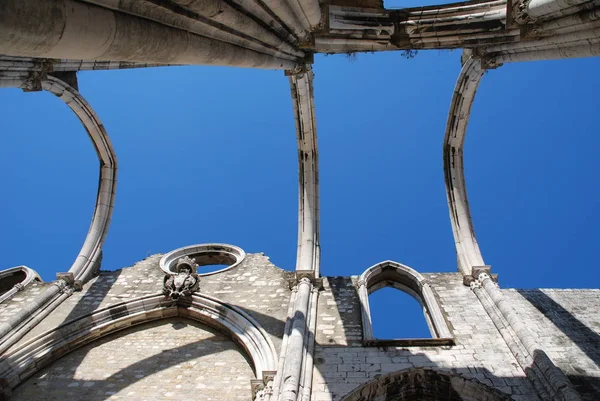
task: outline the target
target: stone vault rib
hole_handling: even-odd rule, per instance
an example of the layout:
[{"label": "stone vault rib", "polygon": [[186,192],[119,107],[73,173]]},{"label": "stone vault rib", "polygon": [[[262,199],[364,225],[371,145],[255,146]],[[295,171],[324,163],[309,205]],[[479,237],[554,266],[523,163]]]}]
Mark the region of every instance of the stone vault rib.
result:
[{"label": "stone vault rib", "polygon": [[511,351],[523,369],[541,394],[546,394],[550,399],[577,401],[582,399],[562,370],[558,368],[538,344],[536,340],[519,319],[513,308],[507,301],[497,285],[492,279],[489,266],[484,266],[483,258],[476,239],[469,207],[464,174],[463,157],[464,140],[472,104],[479,84],[484,73],[480,61],[470,56],[465,62],[458,78],[451,104],[444,141],[443,152],[446,187],[451,220],[460,272],[478,298]]},{"label": "stone vault rib", "polygon": [[319,234],[318,156],[317,147],[316,124],[314,110],[313,74],[309,65],[304,70],[289,77],[293,107],[295,116],[298,147],[299,175],[299,203],[298,240],[296,272],[282,347],[282,357],[279,364],[278,374],[275,379],[273,389],[273,398],[282,401],[293,401],[310,398],[312,381],[313,365],[314,336],[316,324],[316,310],[318,298],[318,290],[315,281],[319,274],[320,255]]}]

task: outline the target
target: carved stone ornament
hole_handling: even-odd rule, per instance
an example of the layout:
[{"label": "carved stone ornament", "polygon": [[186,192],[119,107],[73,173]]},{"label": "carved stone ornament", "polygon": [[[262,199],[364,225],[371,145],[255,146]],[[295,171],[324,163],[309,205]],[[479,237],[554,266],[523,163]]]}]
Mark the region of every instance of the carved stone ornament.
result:
[{"label": "carved stone ornament", "polygon": [[197,265],[193,259],[187,256],[184,256],[177,261],[176,269],[176,273],[165,275],[163,289],[163,293],[175,300],[177,300],[181,297],[190,297],[194,292],[198,291],[200,279],[196,273]]}]

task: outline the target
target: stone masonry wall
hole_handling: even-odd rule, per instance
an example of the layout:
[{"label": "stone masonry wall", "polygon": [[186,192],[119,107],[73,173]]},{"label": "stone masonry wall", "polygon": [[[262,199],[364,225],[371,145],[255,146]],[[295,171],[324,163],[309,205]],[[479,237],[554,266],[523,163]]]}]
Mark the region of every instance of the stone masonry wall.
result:
[{"label": "stone masonry wall", "polygon": [[[456,273],[440,274],[424,274],[439,300],[456,342],[454,346],[410,347],[362,347],[356,340],[357,332],[361,332],[360,325],[360,307],[355,287],[350,278],[327,278],[325,288],[320,298],[315,361],[313,384],[313,401],[339,400],[353,389],[384,374],[414,367],[425,367],[454,372],[492,387],[512,396],[515,401],[538,400],[536,393],[491,320],[469,287],[463,286],[461,274]],[[402,319],[401,311],[394,318]]]},{"label": "stone masonry wall", "polygon": [[539,289],[521,290],[509,289],[502,292],[508,298],[515,309],[537,341],[550,357],[565,372],[585,401],[591,401],[600,399],[600,290],[573,290]]},{"label": "stone masonry wall", "polygon": [[179,318],[171,318],[144,324],[116,333],[76,350],[37,373],[14,390],[12,401],[53,401],[76,400],[96,401],[113,400],[142,401],[162,400],[197,401],[229,401],[250,399],[250,381],[254,376],[252,368],[236,344],[219,332],[190,320]]},{"label": "stone masonry wall", "polygon": [[[429,282],[455,340],[455,345],[410,346],[398,343],[385,346],[363,346],[361,310],[355,277],[324,277],[318,303],[312,401],[337,401],[356,388],[383,375],[412,368],[423,368],[458,374],[501,391],[516,401],[541,401],[481,304],[469,287],[463,285],[461,275],[457,273],[422,274]],[[221,333],[180,317],[145,324],[113,334],[70,353],[34,376],[15,390],[14,400],[103,399],[124,399],[131,400],[178,399],[227,400],[250,399],[251,366],[234,343]],[[503,292],[546,352],[569,377],[586,401],[596,400],[600,391],[600,290],[509,290]],[[264,328],[280,351],[290,295],[289,283],[294,274],[277,268],[262,254],[249,254],[241,264],[230,270],[201,277],[200,292],[242,308]],[[102,273],[69,298],[11,349],[17,349],[24,342],[71,319],[132,298],[162,292],[163,274],[158,265],[161,255],[153,255],[129,268]],[[49,283],[34,283],[0,306],[0,321],[4,321],[46,288]],[[402,319],[402,311],[397,311],[394,319]]]},{"label": "stone masonry wall", "polygon": [[22,306],[31,302],[51,284],[34,281],[25,287],[23,291],[18,292],[14,296],[0,304],[0,323],[6,321],[16,314]]}]

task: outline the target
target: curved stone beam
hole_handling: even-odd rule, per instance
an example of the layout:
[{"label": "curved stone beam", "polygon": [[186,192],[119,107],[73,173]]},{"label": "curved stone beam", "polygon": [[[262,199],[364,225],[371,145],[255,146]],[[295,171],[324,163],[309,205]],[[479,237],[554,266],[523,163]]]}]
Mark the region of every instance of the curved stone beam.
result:
[{"label": "curved stone beam", "polygon": [[273,375],[277,365],[277,354],[274,346],[265,330],[247,314],[238,308],[206,295],[193,295],[191,303],[182,306],[161,294],[154,294],[115,304],[69,321],[28,341],[17,349],[3,355],[3,360],[0,364],[0,377],[6,378],[13,389],[36,372],[75,349],[118,331],[143,323],[174,316],[181,316],[195,320],[214,328],[228,335],[244,349],[252,362],[256,377],[261,380]]},{"label": "curved stone beam", "polygon": [[429,284],[425,278],[415,270],[400,263],[387,260],[374,265],[362,273],[358,281],[359,288],[358,293],[361,305],[363,328],[363,336],[365,341],[374,340],[370,315],[370,309],[368,295],[373,292],[387,286],[391,286],[407,293],[417,300],[422,306],[430,331],[435,338],[452,340],[452,335],[444,318],[439,305]]},{"label": "curved stone beam", "polygon": [[318,277],[320,264],[319,225],[319,190],[318,153],[313,86],[313,73],[308,65],[306,71],[289,77],[295,118],[298,148],[299,172],[299,206],[298,245],[296,270],[312,270]]},{"label": "curved stone beam", "polygon": [[100,178],[97,199],[91,225],[83,245],[76,260],[69,270],[74,276],[75,280],[79,280],[85,283],[91,276],[101,257],[101,251],[107,232],[113,209],[116,189],[117,159],[108,135],[102,123],[92,108],[79,92],[61,80],[49,75],[47,79],[42,82],[42,88],[52,93],[65,102],[77,116],[86,130],[94,146],[100,162]]},{"label": "curved stone beam", "polygon": [[30,283],[35,280],[39,281],[43,281],[39,275],[36,271],[28,267],[23,265],[24,266],[19,266],[0,271],[0,282],[4,279],[6,279],[13,275],[17,274],[21,271],[25,277],[11,288],[7,290],[7,291],[0,295],[0,303],[1,303],[10,298],[18,292],[23,290]]},{"label": "curved stone beam", "polygon": [[559,395],[559,399],[576,401],[581,399],[564,373],[556,366],[539,345],[536,340],[520,321],[511,306],[506,302],[502,293],[489,274],[489,269],[484,268],[484,262],[476,240],[468,203],[463,166],[463,145],[472,103],[477,89],[484,72],[479,61],[469,57],[464,64],[457,82],[451,104],[444,143],[444,164],[446,187],[452,227],[454,235],[460,271],[488,313],[513,354],[525,372],[533,377],[534,386],[538,389]]},{"label": "curved stone beam", "polygon": [[446,188],[452,228],[454,236],[458,260],[459,268],[463,276],[472,276],[472,268],[485,265],[476,239],[469,207],[464,174],[463,159],[463,146],[472,104],[479,84],[484,72],[479,61],[470,57],[464,64],[455,87],[447,123],[443,149],[443,158]]},{"label": "curved stone beam", "polygon": [[[98,266],[101,256],[102,247],[111,217],[115,197],[117,166],[116,156],[105,129],[96,114],[80,93],[60,79],[48,75],[40,84],[42,88],[54,94],[66,103],[82,122],[96,150],[100,163],[100,179],[96,204],[91,224],[83,245],[75,261],[69,270],[69,275],[63,275],[30,303],[7,321],[0,324],[0,353],[5,350],[17,341],[36,324],[70,296],[74,287],[80,286],[90,279]],[[4,72],[0,77],[0,88],[9,86],[27,88],[32,85],[30,79],[23,76],[7,76]],[[40,83],[34,83],[35,87]]]}]

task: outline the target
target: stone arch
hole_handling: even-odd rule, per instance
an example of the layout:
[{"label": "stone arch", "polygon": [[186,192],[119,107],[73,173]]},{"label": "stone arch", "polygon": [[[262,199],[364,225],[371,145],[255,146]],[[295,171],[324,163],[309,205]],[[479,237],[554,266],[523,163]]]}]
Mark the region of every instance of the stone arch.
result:
[{"label": "stone arch", "polygon": [[0,303],[8,299],[18,292],[22,290],[33,281],[42,281],[38,273],[34,270],[26,266],[18,266],[0,271]]},{"label": "stone arch", "polygon": [[73,279],[83,283],[90,279],[94,272],[99,266],[103,244],[106,236],[113,209],[116,187],[117,159],[108,135],[100,119],[86,100],[75,88],[63,80],[51,75],[47,75],[38,81],[33,81],[25,74],[7,77],[0,77],[0,87],[15,87],[27,90],[45,90],[53,94],[63,101],[76,115],[83,125],[96,151],[100,164],[100,172],[98,192],[91,224],[87,235],[76,259],[69,270],[73,275]]},{"label": "stone arch", "polygon": [[482,268],[485,264],[476,239],[469,206],[464,173],[463,154],[464,142],[472,105],[476,92],[484,73],[479,60],[469,57],[464,63],[456,84],[453,95],[446,128],[443,150],[444,173],[451,223],[456,247],[459,269],[464,276],[477,277],[473,270],[478,267]]},{"label": "stone arch", "polygon": [[414,297],[421,304],[428,325],[432,334],[432,339],[452,343],[452,335],[444,318],[439,305],[430,286],[422,275],[413,269],[400,263],[388,260],[372,266],[363,272],[359,278],[358,283],[359,287],[358,292],[361,304],[363,331],[363,341],[367,343],[374,341],[368,296],[372,292],[388,286],[398,289]]},{"label": "stone arch", "polygon": [[[178,303],[160,294],[154,294],[115,304],[69,321],[30,340],[5,354],[4,359],[0,366],[0,376],[6,379],[10,387],[14,388],[36,372],[70,352],[105,336],[139,324],[170,317],[180,316],[200,322],[227,335],[245,351],[252,364],[257,382],[265,383],[272,380],[277,367],[277,354],[274,346],[264,329],[252,318],[242,310],[207,295],[195,294],[191,298]],[[253,383],[253,388],[258,391],[262,386],[258,383]]]},{"label": "stone arch", "polygon": [[341,401],[371,401],[375,400],[398,401],[503,401],[510,401],[511,397],[478,381],[467,379],[459,375],[432,369],[418,368],[412,368],[381,376],[359,387],[343,397]]}]

